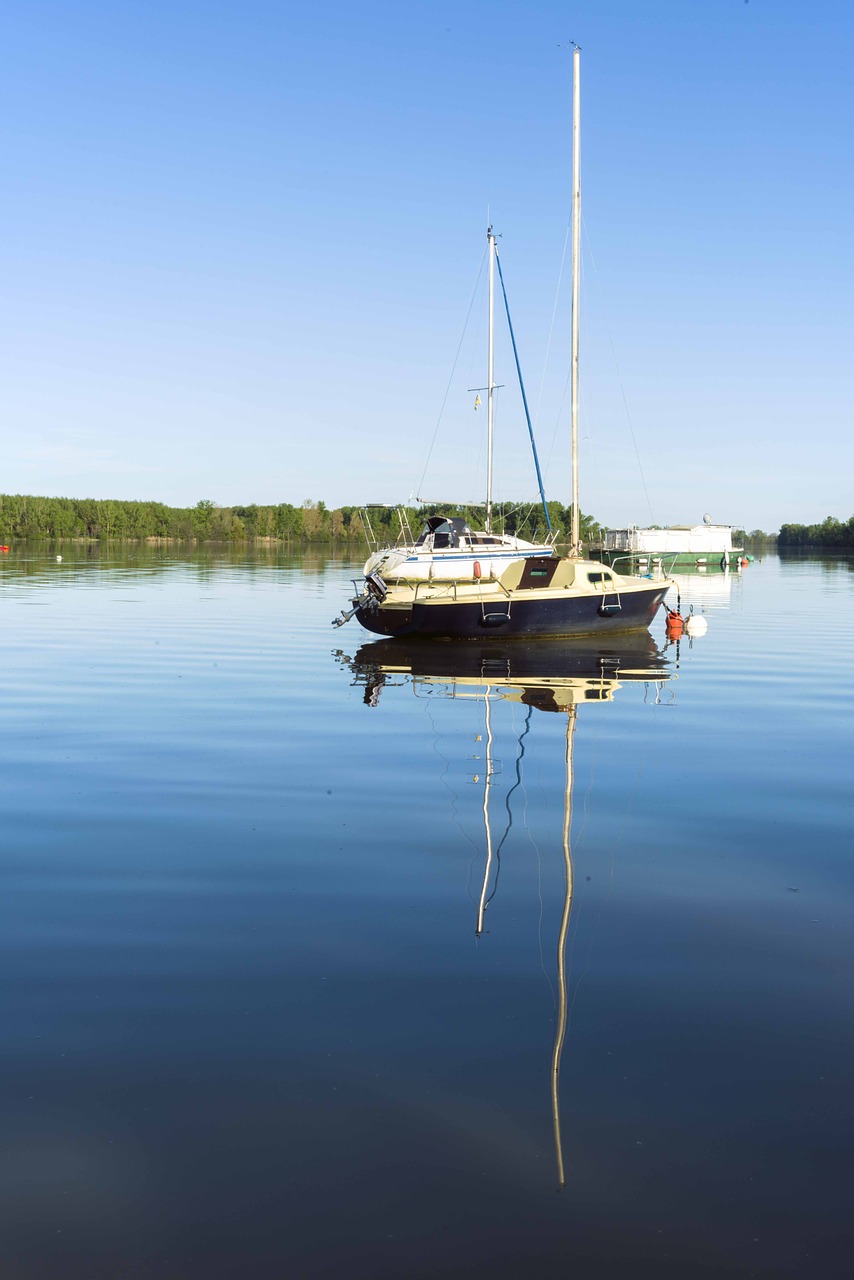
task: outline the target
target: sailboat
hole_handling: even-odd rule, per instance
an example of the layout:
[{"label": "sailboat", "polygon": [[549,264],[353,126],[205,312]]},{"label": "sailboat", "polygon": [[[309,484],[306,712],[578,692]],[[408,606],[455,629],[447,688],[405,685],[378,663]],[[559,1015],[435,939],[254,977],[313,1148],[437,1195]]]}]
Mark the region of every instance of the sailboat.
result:
[{"label": "sailboat", "polygon": [[[484,743],[482,808],[484,835],[484,858],[474,926],[477,938],[485,934],[487,913],[495,900],[500,853],[511,828],[509,820],[502,837],[495,839],[490,807],[495,774],[493,711],[502,703],[521,704],[529,709],[566,715],[562,830],[563,900],[556,942],[557,1005],[550,1068],[550,1100],[558,1188],[565,1186],[566,1178],[560,1108],[560,1074],[567,1030],[569,1009],[566,956],[574,887],[571,835],[574,764],[573,756],[579,709],[587,704],[610,702],[625,682],[644,682],[659,702],[665,683],[676,676],[667,657],[648,635],[621,635],[607,641],[572,644],[550,641],[454,646],[426,645],[411,641],[384,640],[363,645],[352,658],[339,655],[364,690],[364,703],[375,708],[386,685],[409,684],[416,696],[424,694],[484,702]],[[528,721],[517,737],[517,784],[521,779],[521,758]],[[510,815],[510,791],[505,804]]]},{"label": "sailboat", "polygon": [[[668,577],[635,577],[583,557],[580,536],[578,438],[581,191],[580,178],[580,51],[576,46],[573,59],[572,314],[571,351],[572,513],[569,554],[558,558],[549,547],[543,555],[534,550],[502,567],[482,558],[471,544],[467,549],[470,577],[434,558],[426,577],[402,576],[403,564],[389,565],[399,576],[387,578],[380,568],[366,566],[365,586],[334,624],[340,626],[354,616],[368,631],[387,636],[421,636],[439,639],[474,639],[496,631],[507,636],[570,636],[648,628],[672,584]],[[489,367],[490,394],[494,381]]]},{"label": "sailboat", "polygon": [[[484,528],[475,532],[463,518],[440,514],[432,515],[425,520],[417,539],[407,538],[408,522],[400,515],[401,538],[393,547],[377,547],[364,566],[365,581],[369,584],[372,574],[379,574],[386,584],[438,579],[450,580],[497,577],[507,567],[526,558],[557,556],[554,546],[556,534],[552,529],[518,355],[495,234],[491,225],[487,231],[488,301],[487,387],[478,389],[476,405],[480,403],[479,390],[485,390],[487,400],[486,494]],[[493,479],[494,457],[495,367],[495,271],[496,265],[504,301],[546,525],[550,535],[545,542],[533,543],[508,532],[499,532],[493,528]]]}]

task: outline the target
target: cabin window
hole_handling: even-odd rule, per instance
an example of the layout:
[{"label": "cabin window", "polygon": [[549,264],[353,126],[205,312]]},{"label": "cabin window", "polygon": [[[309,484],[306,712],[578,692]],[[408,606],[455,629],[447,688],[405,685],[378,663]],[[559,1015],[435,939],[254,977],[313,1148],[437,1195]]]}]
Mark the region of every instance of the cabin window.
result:
[{"label": "cabin window", "polygon": [[534,589],[550,585],[560,562],[557,557],[531,557],[526,559],[519,582],[519,589]]},{"label": "cabin window", "polygon": [[613,585],[613,579],[611,573],[601,572],[588,572],[587,576],[590,583],[595,585],[600,583]]}]

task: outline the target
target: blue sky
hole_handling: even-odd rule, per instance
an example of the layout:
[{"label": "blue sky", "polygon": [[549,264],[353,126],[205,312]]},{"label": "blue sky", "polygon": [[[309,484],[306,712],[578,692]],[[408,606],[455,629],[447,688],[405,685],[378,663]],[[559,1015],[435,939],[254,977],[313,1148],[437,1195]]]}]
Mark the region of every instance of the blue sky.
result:
[{"label": "blue sky", "polygon": [[[568,500],[568,271],[559,277],[568,221],[570,82],[568,39],[581,43],[583,140],[582,506],[606,523],[716,519],[762,527],[852,514],[852,161],[854,5],[773,0],[585,0],[579,3],[259,3],[6,3],[0,25],[3,197],[0,207],[0,398],[3,492],[156,499],[172,504],[274,502],[479,498],[483,491],[485,415],[467,389],[485,381],[485,294],[482,280],[464,333],[490,216],[496,230],[550,497]],[[508,499],[537,492],[507,341],[498,338],[497,492]]]}]

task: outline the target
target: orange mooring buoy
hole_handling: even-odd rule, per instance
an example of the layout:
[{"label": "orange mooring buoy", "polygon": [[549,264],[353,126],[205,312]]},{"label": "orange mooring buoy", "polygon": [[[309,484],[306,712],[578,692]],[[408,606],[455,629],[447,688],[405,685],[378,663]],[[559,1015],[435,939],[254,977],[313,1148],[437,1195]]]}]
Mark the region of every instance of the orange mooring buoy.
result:
[{"label": "orange mooring buoy", "polygon": [[678,638],[682,636],[684,628],[684,621],[680,613],[674,610],[670,610],[667,614],[666,621],[666,634],[667,638],[672,639]]}]

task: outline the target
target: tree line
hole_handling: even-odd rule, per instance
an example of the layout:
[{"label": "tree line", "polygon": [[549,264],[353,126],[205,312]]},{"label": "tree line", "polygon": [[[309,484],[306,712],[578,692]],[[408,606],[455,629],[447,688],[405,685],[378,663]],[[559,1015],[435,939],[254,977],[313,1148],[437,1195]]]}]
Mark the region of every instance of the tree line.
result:
[{"label": "tree line", "polygon": [[806,525],[798,524],[783,524],[778,535],[777,544],[779,548],[817,547],[838,550],[854,548],[854,516],[843,522],[829,516],[819,524]]},{"label": "tree line", "polygon": [[[438,513],[465,518],[475,529],[483,526],[483,510],[461,507],[327,507],[323,501],[307,499],[299,506],[286,503],[226,507],[204,498],[191,507],[175,508],[159,502],[60,498],[0,494],[0,541],[7,543],[14,539],[165,540],[208,542],[234,542],[264,539],[295,545],[337,542],[358,544],[395,542],[403,521],[415,535],[426,517]],[[776,538],[778,548],[854,549],[854,515],[846,523],[830,516],[818,525],[783,524]],[[541,504],[505,502],[493,506],[493,529],[534,541],[542,541],[548,532]],[[547,503],[553,531],[558,530],[558,541],[568,541],[572,508],[555,501]],[[773,544],[775,535],[758,530],[733,530],[734,537],[755,544]],[[581,513],[581,534],[585,543],[596,538],[601,528],[592,517]]]},{"label": "tree line", "polygon": [[[353,506],[329,509],[323,501],[305,500],[299,507],[288,503],[224,507],[206,498],[187,508],[174,508],[158,502],[59,498],[18,495],[0,495],[0,541],[7,543],[14,539],[165,540],[212,542],[229,542],[268,539],[296,545],[328,542],[357,543],[395,541],[403,522],[416,536],[425,517],[440,512],[438,507],[365,508]],[[493,529],[538,542],[546,536],[547,526],[541,505],[506,503],[493,506]],[[548,505],[553,530],[567,538],[572,509],[552,501]],[[443,507],[440,513],[466,518],[473,527],[483,527],[483,510]],[[591,517],[581,515],[582,538],[589,539],[597,534],[600,528]]]}]

